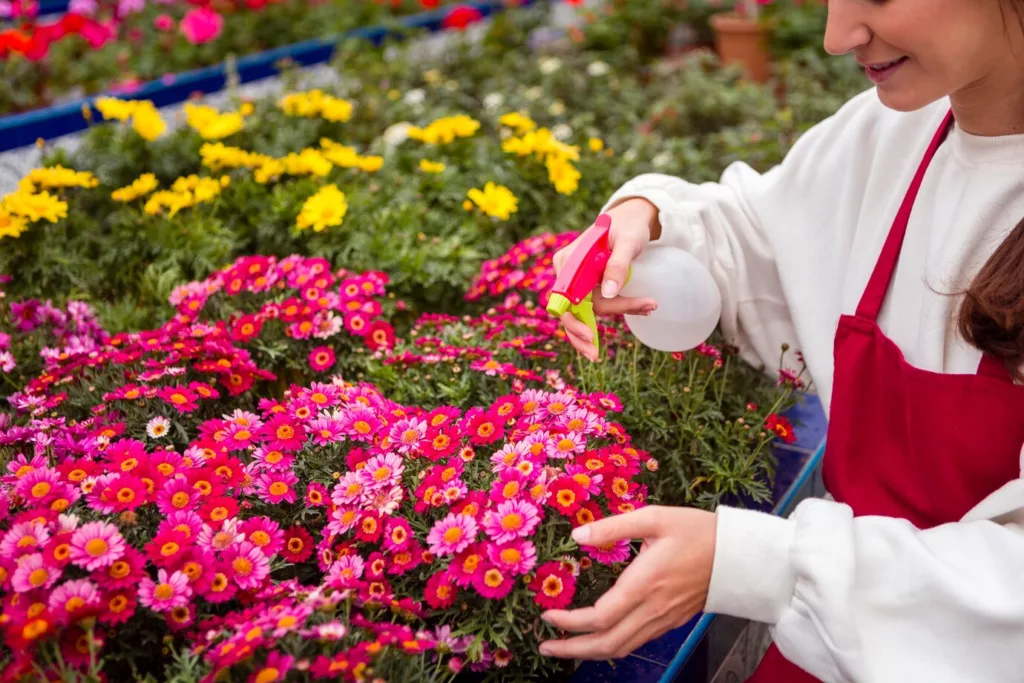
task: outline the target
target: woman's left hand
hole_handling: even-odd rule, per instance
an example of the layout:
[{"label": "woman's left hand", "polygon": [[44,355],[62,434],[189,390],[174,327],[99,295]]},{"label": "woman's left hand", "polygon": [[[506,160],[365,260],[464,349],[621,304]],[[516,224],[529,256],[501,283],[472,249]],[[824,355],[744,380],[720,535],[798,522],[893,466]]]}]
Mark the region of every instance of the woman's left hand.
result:
[{"label": "woman's left hand", "polygon": [[691,508],[649,506],[634,512],[608,517],[574,530],[573,537],[579,545],[597,546],[624,539],[643,539],[646,545],[610,589],[593,606],[569,611],[551,610],[541,615],[545,622],[569,632],[583,634],[566,640],[555,640],[543,642],[539,651],[548,656],[589,660],[617,659],[627,655],[649,641],[685,623],[705,606],[715,556],[716,514]]}]

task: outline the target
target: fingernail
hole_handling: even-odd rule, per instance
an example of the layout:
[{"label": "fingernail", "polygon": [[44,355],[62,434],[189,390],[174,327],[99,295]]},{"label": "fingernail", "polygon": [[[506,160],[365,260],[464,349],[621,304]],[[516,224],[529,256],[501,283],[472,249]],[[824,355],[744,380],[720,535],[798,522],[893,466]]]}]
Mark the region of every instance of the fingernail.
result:
[{"label": "fingernail", "polygon": [[591,532],[589,525],[584,525],[573,530],[572,535],[573,540],[578,544],[584,544],[590,540]]},{"label": "fingernail", "polygon": [[548,614],[546,613],[545,613],[541,615],[541,620],[545,622],[546,623],[550,624],[552,623]]},{"label": "fingernail", "polygon": [[539,648],[539,651],[542,656],[546,656],[546,657],[551,655],[550,650],[547,646],[543,645]]},{"label": "fingernail", "polygon": [[602,286],[602,296],[606,298],[612,298],[616,296],[617,292],[617,285],[615,281],[609,279],[605,281]]},{"label": "fingernail", "polygon": [[653,312],[658,309],[657,308],[657,304],[649,304],[645,306],[643,310],[648,313]]}]

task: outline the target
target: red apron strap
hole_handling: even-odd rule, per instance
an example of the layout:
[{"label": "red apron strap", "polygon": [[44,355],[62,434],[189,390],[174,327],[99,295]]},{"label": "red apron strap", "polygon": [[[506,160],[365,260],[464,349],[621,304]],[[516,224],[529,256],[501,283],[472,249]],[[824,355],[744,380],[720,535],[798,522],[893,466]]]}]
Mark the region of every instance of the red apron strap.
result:
[{"label": "red apron strap", "polygon": [[990,354],[984,353],[980,362],[977,373],[979,375],[1012,382],[1012,377],[1006,364]]},{"label": "red apron strap", "polygon": [[925,173],[935,153],[947,136],[954,123],[952,110],[950,110],[935,134],[920,164],[895,218],[879,258],[856,311],[856,316],[875,321],[881,308],[899,257],[912,209]]}]

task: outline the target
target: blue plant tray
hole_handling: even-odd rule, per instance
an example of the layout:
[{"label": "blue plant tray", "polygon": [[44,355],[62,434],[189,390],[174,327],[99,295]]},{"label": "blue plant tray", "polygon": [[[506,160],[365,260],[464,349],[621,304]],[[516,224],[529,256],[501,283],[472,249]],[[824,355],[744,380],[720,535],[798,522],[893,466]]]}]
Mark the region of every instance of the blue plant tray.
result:
[{"label": "blue plant tray", "polygon": [[[714,672],[708,669],[717,665],[708,654],[706,636],[714,624],[722,619],[712,614],[699,614],[684,625],[647,644],[626,658],[612,662],[585,662],[575,672],[571,683],[706,683]],[[763,511],[785,516],[810,490],[823,456],[827,421],[819,398],[810,396],[786,415],[796,424],[797,441],[791,445],[779,445],[775,451],[778,461],[772,503],[759,506]]]},{"label": "blue plant tray", "polygon": [[[384,24],[355,29],[329,38],[305,41],[245,56],[236,60],[233,72],[241,84],[279,74],[278,64],[284,59],[303,67],[329,61],[338,45],[347,39],[363,39],[379,46],[386,38],[396,36],[399,32]],[[64,104],[12,115],[0,117],[0,152],[31,145],[40,139],[47,140],[84,130],[90,125],[83,115],[83,106],[94,101],[95,95]],[[228,75],[226,65],[222,64],[179,73],[143,84],[129,95],[117,94],[123,99],[150,99],[159,107],[183,102],[196,93],[207,94],[224,89]],[[441,31],[444,18],[459,5],[451,5],[432,11],[404,17],[395,21],[404,29],[423,30],[433,33]],[[460,5],[475,8],[484,18],[505,10],[504,4],[492,0],[480,0]],[[525,6],[539,0],[520,0],[517,6]]]}]

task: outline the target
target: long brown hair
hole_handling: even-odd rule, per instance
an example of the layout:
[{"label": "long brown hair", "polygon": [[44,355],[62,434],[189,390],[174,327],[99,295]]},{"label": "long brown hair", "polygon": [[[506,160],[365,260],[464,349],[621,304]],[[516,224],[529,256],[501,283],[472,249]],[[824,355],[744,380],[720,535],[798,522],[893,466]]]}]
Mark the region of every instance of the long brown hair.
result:
[{"label": "long brown hair", "polygon": [[[969,343],[1003,362],[1016,381],[1024,381],[1024,286],[1024,219],[1022,219],[987,261],[964,294],[958,320],[958,332]],[[1024,0],[1013,0],[1012,8],[1020,25],[1024,31]]]}]

